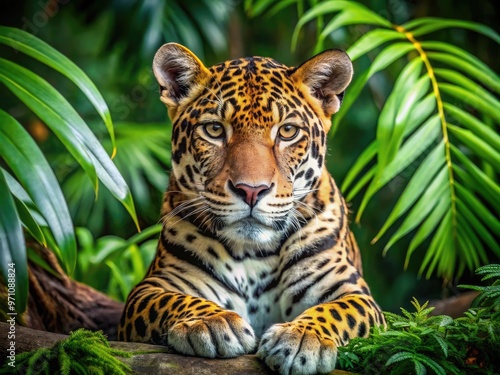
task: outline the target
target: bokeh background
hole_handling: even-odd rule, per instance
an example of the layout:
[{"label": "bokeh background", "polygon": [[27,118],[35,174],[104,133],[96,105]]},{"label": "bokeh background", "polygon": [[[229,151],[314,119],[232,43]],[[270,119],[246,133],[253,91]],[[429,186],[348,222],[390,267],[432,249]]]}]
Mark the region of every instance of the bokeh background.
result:
[{"label": "bokeh background", "polygon": [[[291,51],[291,37],[301,9],[284,0],[282,9],[273,15],[266,9],[259,10],[255,0],[253,10],[244,9],[247,2],[236,0],[108,0],[94,1],[72,0],[49,0],[29,1],[3,0],[0,13],[0,24],[21,28],[47,42],[81,67],[96,84],[108,104],[115,126],[118,150],[115,162],[131,188],[142,229],[157,224],[162,194],[168,182],[170,125],[165,108],[158,99],[158,88],[151,70],[152,57],[161,44],[172,41],[184,44],[198,55],[208,66],[230,58],[248,55],[270,56],[287,65],[297,65],[313,55],[315,24],[308,24],[302,32],[297,50]],[[124,208],[101,185],[99,196],[96,200],[89,180],[48,128],[7,90],[1,86],[0,99],[2,107],[19,120],[37,141],[59,178],[78,233],[79,258],[75,277],[119,299],[123,299],[132,285],[140,279],[153,255],[156,242],[155,233],[129,246],[126,241],[137,234],[136,227]],[[417,274],[424,252],[415,253],[407,270],[403,266],[409,238],[401,241],[383,257],[382,250],[389,233],[373,246],[370,242],[385,221],[394,203],[394,193],[405,186],[412,172],[410,167],[379,192],[369,205],[360,224],[352,225],[363,253],[365,276],[376,298],[385,310],[398,311],[400,306],[408,307],[412,295],[422,301],[455,295],[458,291],[456,284],[472,281],[470,272],[466,271],[461,279],[419,278]],[[397,64],[373,77],[368,86],[346,116],[335,136],[329,140],[328,166],[339,185],[360,153],[375,136],[375,127],[378,114],[402,66]],[[498,30],[499,11],[494,0],[420,0],[365,0],[360,2],[392,22],[399,24],[420,17],[440,17],[477,21]],[[22,64],[45,78],[64,95],[88,123],[109,151],[111,147],[105,127],[88,100],[72,83],[53,70],[2,44],[0,55]],[[464,30],[450,29],[435,33],[434,39],[454,43],[469,51],[498,72],[498,45],[486,38]],[[333,33],[325,42],[325,47],[346,49],[368,29],[358,26]],[[371,59],[361,59],[355,63],[355,70],[363,69]],[[352,211],[356,211],[360,201],[355,199],[350,205]]]}]

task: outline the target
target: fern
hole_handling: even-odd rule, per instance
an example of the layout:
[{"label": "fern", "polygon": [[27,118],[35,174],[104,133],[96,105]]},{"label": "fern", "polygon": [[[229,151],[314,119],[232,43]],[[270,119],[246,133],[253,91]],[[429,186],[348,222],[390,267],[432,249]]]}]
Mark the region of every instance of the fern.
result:
[{"label": "fern", "polygon": [[[100,332],[93,332],[83,329],[79,329],[71,334],[68,338],[57,342],[52,348],[42,348],[29,352],[21,353],[16,356],[16,362],[15,373],[22,374],[54,374],[59,375],[79,374],[86,375],[91,374],[124,375],[132,371],[130,367],[115,357],[122,357],[126,358],[131,356],[131,354],[123,351],[111,348],[105,336]],[[0,374],[12,374],[12,368],[6,364],[0,369]]]},{"label": "fern", "polygon": [[483,306],[488,306],[488,312],[492,315],[492,319],[500,319],[500,264],[491,264],[479,268],[476,272],[479,275],[483,276],[481,280],[484,281],[492,279],[497,279],[489,286],[460,285],[460,287],[474,290],[480,292],[473,304],[474,307]]},{"label": "fern", "polygon": [[389,373],[394,374],[493,374],[500,366],[500,320],[498,315],[500,308],[500,297],[492,287],[497,286],[500,282],[500,265],[489,265],[479,268],[476,272],[483,276],[483,280],[494,280],[491,286],[473,287],[481,292],[472,308],[467,311],[463,317],[454,320],[447,316],[429,316],[432,310],[426,302],[422,305],[415,299],[411,302],[416,311],[412,312],[401,309],[402,314],[384,313],[388,324],[387,331],[375,326],[369,338],[358,338],[353,340],[345,347],[339,348],[338,361],[340,367],[345,370],[357,371],[369,374]]}]

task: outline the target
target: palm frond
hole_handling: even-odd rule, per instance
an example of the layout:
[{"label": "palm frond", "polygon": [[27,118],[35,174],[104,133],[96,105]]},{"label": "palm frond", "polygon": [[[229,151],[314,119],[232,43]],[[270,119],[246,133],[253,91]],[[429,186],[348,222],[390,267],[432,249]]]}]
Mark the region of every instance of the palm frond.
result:
[{"label": "palm frond", "polygon": [[385,252],[406,235],[413,234],[407,253],[406,266],[417,247],[428,246],[419,271],[428,277],[434,272],[447,278],[461,273],[466,268],[472,270],[488,262],[488,254],[500,257],[500,247],[498,243],[500,199],[498,181],[500,169],[500,138],[497,133],[500,120],[500,103],[497,96],[500,91],[500,79],[494,71],[476,57],[455,45],[429,39],[429,33],[447,28],[462,28],[477,32],[497,42],[500,38],[496,32],[487,26],[468,21],[421,18],[402,25],[394,25],[357,2],[332,0],[320,2],[312,6],[298,21],[292,41],[292,49],[297,44],[301,28],[318,17],[333,16],[321,31],[316,48],[322,47],[324,39],[338,29],[347,25],[361,24],[374,26],[346,52],[355,60],[377,49],[376,56],[366,71],[358,72],[345,98],[342,108],[333,118],[332,135],[373,74],[383,70],[396,61],[403,59],[405,63],[381,111],[377,125],[376,139],[367,147],[352,167],[341,187],[349,200],[363,193],[356,219],[359,223],[365,209],[379,190],[406,168],[416,168],[414,173],[373,242],[379,241],[392,227],[393,232],[386,241]]}]

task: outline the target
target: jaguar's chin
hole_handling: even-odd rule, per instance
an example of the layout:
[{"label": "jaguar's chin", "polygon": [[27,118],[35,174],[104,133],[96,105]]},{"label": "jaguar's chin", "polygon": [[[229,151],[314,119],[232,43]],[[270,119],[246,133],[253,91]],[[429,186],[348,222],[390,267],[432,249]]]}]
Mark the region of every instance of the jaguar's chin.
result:
[{"label": "jaguar's chin", "polygon": [[281,233],[275,229],[269,226],[263,224],[259,221],[252,217],[247,217],[225,226],[219,230],[218,234],[227,241],[230,245],[236,245],[253,246],[259,249],[268,250],[272,250],[279,246],[281,238]]}]

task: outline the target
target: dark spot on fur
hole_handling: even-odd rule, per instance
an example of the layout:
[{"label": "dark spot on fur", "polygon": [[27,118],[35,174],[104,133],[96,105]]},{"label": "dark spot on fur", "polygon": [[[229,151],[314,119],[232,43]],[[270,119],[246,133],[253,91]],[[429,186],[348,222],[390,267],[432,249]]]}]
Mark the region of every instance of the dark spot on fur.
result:
[{"label": "dark spot on fur", "polygon": [[185,239],[187,239],[185,240],[189,243],[192,243],[197,237],[191,234],[187,234]]},{"label": "dark spot on fur", "polygon": [[358,327],[358,335],[359,337],[363,337],[365,336],[367,331],[366,324],[363,322],[361,322]]},{"label": "dark spot on fur", "polygon": [[338,321],[342,321],[342,317],[341,316],[337,311],[338,310],[332,309],[330,309],[330,313],[334,319],[336,319]]},{"label": "dark spot on fur", "polygon": [[158,316],[158,313],[155,307],[154,306],[150,306],[152,307],[149,310],[149,323],[151,324],[155,322]]},{"label": "dark spot on fur", "polygon": [[144,337],[146,333],[146,325],[144,320],[142,316],[138,316],[135,320],[134,325],[134,327],[136,331],[139,336]]},{"label": "dark spot on fur", "polygon": [[352,316],[353,315],[347,314],[346,317],[348,325],[351,330],[355,327],[356,323],[356,319]]}]

